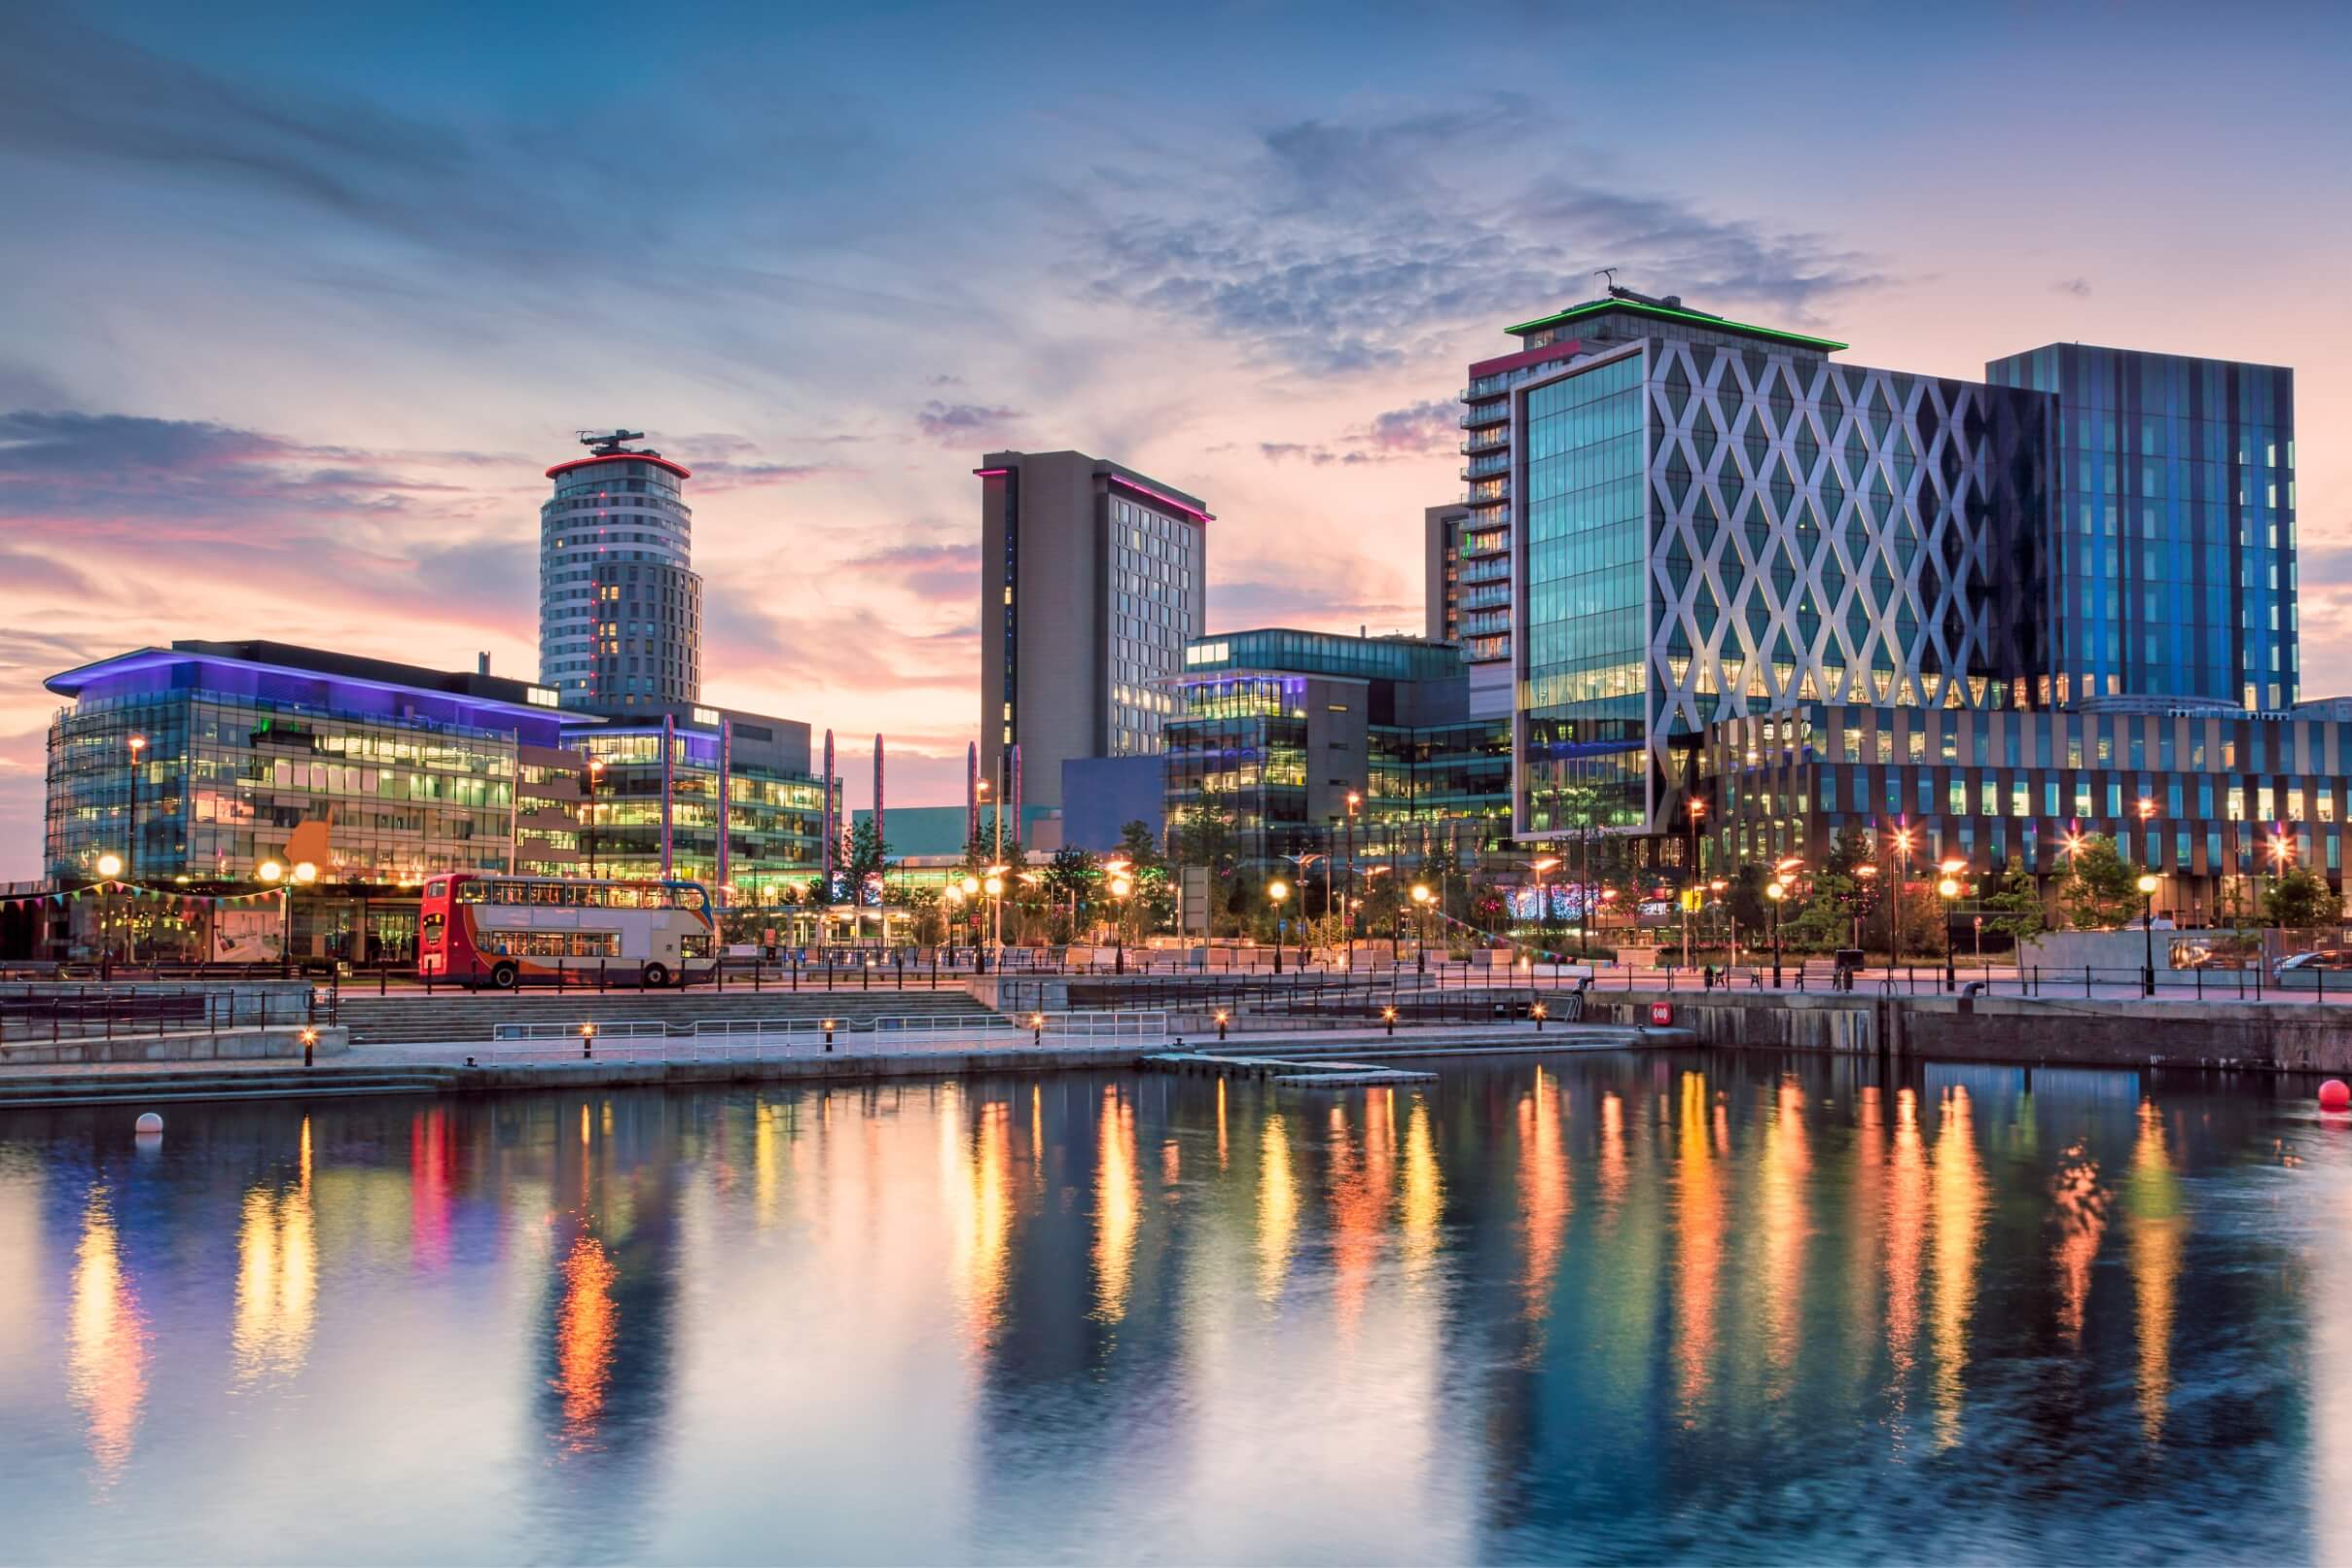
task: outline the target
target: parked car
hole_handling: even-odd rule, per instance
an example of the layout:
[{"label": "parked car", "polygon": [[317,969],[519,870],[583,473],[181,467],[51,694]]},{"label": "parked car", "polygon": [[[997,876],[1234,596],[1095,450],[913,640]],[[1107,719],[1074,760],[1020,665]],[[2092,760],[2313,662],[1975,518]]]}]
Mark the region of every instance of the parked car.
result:
[{"label": "parked car", "polygon": [[2284,987],[2324,988],[2332,983],[2352,994],[2352,949],[2318,949],[2292,955],[2279,961],[2273,972],[2277,983]]}]

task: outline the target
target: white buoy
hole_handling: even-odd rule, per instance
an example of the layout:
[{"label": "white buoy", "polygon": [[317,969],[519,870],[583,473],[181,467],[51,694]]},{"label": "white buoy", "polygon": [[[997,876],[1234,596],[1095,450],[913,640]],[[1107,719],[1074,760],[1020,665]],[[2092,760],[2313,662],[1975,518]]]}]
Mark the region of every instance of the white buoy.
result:
[{"label": "white buoy", "polygon": [[160,1114],[151,1111],[140,1115],[135,1122],[135,1131],[137,1135],[160,1137],[163,1130],[163,1120]]}]

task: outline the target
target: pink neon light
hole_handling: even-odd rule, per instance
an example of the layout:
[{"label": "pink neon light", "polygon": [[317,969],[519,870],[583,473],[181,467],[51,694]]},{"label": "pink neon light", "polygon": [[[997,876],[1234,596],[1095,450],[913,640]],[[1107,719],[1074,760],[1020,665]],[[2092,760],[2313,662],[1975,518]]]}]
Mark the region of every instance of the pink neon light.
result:
[{"label": "pink neon light", "polygon": [[971,471],[979,478],[1000,477],[1008,474],[1012,471],[1007,468],[989,468]]},{"label": "pink neon light", "polygon": [[682,465],[651,453],[637,452],[622,452],[610,455],[586,457],[558,464],[546,471],[545,477],[552,479],[571,470],[596,463],[632,460],[647,461],[671,472],[683,479],[692,477],[691,471]]},{"label": "pink neon light", "polygon": [[1119,475],[1108,476],[1111,482],[1129,489],[1202,520],[1214,520],[1214,517],[1201,509]]}]

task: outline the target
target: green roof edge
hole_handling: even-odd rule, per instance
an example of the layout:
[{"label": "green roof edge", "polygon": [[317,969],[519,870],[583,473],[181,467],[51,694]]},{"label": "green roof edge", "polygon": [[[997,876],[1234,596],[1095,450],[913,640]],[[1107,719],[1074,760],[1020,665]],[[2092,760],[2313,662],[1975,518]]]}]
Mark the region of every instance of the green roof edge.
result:
[{"label": "green roof edge", "polygon": [[1733,321],[1717,316],[1622,300],[1613,299],[1588,303],[1505,329],[1511,335],[1521,335],[1604,310],[1619,309],[1667,320],[1679,320],[1827,351],[1844,350],[1851,345],[1844,342]]}]

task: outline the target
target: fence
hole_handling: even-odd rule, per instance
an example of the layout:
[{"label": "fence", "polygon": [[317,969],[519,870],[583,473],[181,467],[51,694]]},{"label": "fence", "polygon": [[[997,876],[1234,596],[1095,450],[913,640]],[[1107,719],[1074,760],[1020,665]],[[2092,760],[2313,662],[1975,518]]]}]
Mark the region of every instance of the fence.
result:
[{"label": "fence", "polygon": [[1158,1040],[1170,1032],[1166,1012],[1149,1010],[1080,1010],[1019,1016],[892,1016],[837,1020],[806,1019],[585,1020],[581,1023],[517,1022],[495,1024],[492,1039],[501,1042],[553,1039],[590,1040],[599,1048],[609,1038],[629,1039],[780,1040],[786,1045],[829,1035],[871,1037],[878,1047],[958,1043],[966,1040],[1014,1042],[1020,1036],[1066,1043]]},{"label": "fence", "polygon": [[333,985],[306,987],[302,991],[53,985],[39,987],[27,984],[19,991],[0,991],[0,1042],[56,1041],[220,1032],[233,1029],[332,1024],[339,1021],[338,992]]}]

